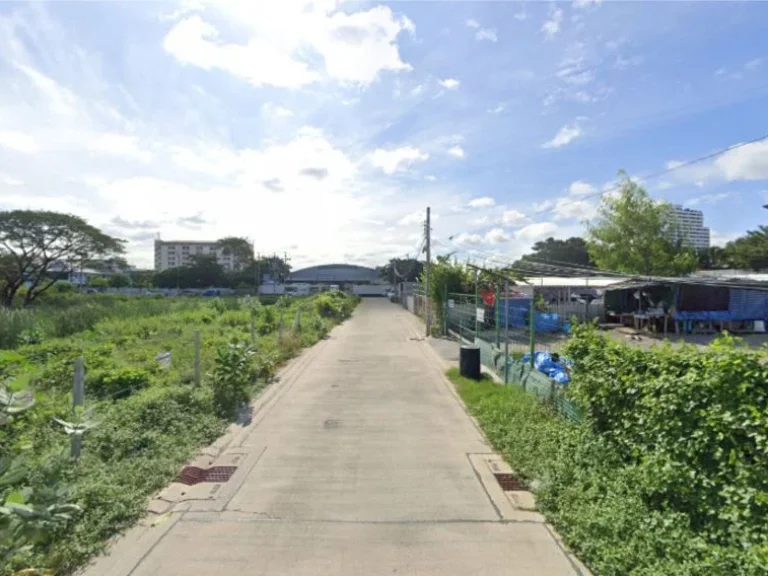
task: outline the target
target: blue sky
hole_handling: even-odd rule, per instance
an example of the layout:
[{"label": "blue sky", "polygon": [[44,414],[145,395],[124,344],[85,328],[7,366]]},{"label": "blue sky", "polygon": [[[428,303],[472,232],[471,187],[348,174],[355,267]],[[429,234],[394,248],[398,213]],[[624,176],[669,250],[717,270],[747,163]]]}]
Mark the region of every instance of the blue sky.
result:
[{"label": "blue sky", "polygon": [[[130,259],[141,266],[151,266],[153,238],[203,239],[235,234],[250,237],[262,253],[290,251],[295,266],[340,261],[373,265],[413,252],[418,244],[424,207],[432,206],[437,252],[455,250],[478,260],[489,254],[515,258],[545,236],[565,237],[583,232],[583,221],[593,216],[600,192],[609,189],[619,168],[638,178],[768,133],[768,4],[719,2],[340,2],[335,0],[266,2],[196,0],[179,2],[62,2],[0,5],[0,208],[44,208],[74,213],[127,240]],[[717,244],[765,222],[761,205],[768,200],[768,142],[759,142],[643,182],[653,197],[702,209]]]}]

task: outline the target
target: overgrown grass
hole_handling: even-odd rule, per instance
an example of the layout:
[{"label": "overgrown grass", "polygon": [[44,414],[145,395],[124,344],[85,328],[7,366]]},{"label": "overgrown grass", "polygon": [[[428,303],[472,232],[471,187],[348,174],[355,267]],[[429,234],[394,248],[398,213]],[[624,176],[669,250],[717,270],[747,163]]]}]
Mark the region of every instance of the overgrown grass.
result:
[{"label": "overgrown grass", "polygon": [[[21,484],[0,488],[0,502],[11,490],[24,489],[51,501],[64,501],[79,505],[83,511],[72,523],[48,530],[31,550],[18,554],[0,573],[5,576],[25,567],[50,567],[59,576],[69,574],[103,549],[107,540],[136,521],[144,513],[147,498],[175,477],[181,465],[202,445],[210,443],[224,431],[229,421],[216,411],[212,382],[218,351],[234,342],[251,343],[251,318],[255,326],[255,355],[249,359],[248,373],[260,377],[250,389],[252,394],[266,386],[279,365],[327,334],[329,329],[350,314],[358,300],[341,295],[282,301],[285,325],[280,339],[278,333],[279,314],[270,306],[254,307],[245,300],[188,300],[178,307],[164,300],[165,313],[124,316],[122,312],[93,323],[88,329],[64,338],[46,338],[40,343],[22,345],[13,350],[0,350],[0,378],[15,387],[29,385],[36,391],[37,405],[0,428],[0,455],[12,454],[26,460],[31,472]],[[51,419],[72,420],[70,392],[72,384],[74,358],[83,356],[86,368],[86,407],[100,424],[85,435],[81,459],[75,463],[69,461],[69,439]],[[194,332],[200,331],[202,387],[194,388]],[[155,359],[160,352],[171,352],[171,367],[161,367]],[[300,325],[294,329],[292,324],[300,307],[302,311]],[[153,306],[151,299],[135,301]],[[0,529],[0,549],[4,539]]]},{"label": "overgrown grass", "polygon": [[137,297],[115,295],[81,294],[45,294],[38,303],[28,308],[0,308],[0,349],[10,349],[28,343],[35,343],[49,339],[69,336],[92,328],[100,321],[112,318],[131,318],[153,316],[184,310],[194,309],[200,305],[201,298],[173,298],[141,296]]},{"label": "overgrown grass", "polygon": [[588,423],[572,423],[562,419],[544,403],[515,386],[500,386],[486,380],[477,382],[459,377],[458,370],[451,370],[448,374],[468,408],[478,421],[488,439],[516,471],[531,482],[541,510],[579,556],[597,576],[690,576],[733,575],[748,576],[765,574],[768,567],[768,552],[764,547],[752,545],[726,545],[714,542],[704,534],[697,531],[686,514],[668,507],[658,507],[647,499],[643,488],[650,480],[641,466],[627,462],[626,456],[608,439],[594,432]]}]

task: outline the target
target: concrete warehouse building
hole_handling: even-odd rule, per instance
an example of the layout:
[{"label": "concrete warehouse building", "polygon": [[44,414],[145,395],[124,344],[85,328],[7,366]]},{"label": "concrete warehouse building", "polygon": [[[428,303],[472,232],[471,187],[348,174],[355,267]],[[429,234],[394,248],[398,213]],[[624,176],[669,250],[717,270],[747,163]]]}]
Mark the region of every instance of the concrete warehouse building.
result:
[{"label": "concrete warehouse building", "polygon": [[215,255],[218,263],[227,271],[239,270],[240,262],[230,253],[218,247],[216,241],[163,241],[157,238],[154,243],[155,269],[158,272],[191,264],[191,257],[195,255]]},{"label": "concrete warehouse building", "polygon": [[310,267],[294,271],[290,275],[288,281],[294,283],[337,285],[343,289],[349,285],[372,284],[385,284],[375,269],[356,265],[338,264],[329,264]]}]

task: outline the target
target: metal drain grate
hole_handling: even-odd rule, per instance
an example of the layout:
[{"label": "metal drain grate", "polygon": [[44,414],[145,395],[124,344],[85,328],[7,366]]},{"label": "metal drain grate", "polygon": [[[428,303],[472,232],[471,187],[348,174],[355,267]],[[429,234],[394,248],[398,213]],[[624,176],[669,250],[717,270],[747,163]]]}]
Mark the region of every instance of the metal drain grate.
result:
[{"label": "metal drain grate", "polygon": [[526,483],[517,475],[510,473],[493,473],[496,479],[503,491],[516,491],[527,490]]},{"label": "metal drain grate", "polygon": [[227,482],[238,468],[235,466],[218,466],[205,469],[194,466],[188,466],[182,469],[179,479],[180,482],[186,485],[194,485],[203,482],[218,483]]}]

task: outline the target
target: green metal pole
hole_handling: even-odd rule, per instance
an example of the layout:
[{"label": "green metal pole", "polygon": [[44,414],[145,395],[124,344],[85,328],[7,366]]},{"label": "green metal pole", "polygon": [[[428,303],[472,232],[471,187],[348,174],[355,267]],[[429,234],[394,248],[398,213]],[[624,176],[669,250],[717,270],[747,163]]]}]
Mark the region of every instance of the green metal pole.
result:
[{"label": "green metal pole", "polygon": [[509,317],[509,281],[507,281],[505,287],[505,296],[506,294],[505,303],[505,351],[504,380],[505,386],[509,381],[509,323],[508,325]]},{"label": "green metal pole", "polygon": [[534,310],[535,300],[535,291],[532,287],[532,297],[529,312],[529,323],[530,345],[530,365],[532,369],[534,365],[535,341],[535,314]]},{"label": "green metal pole", "polygon": [[443,293],[443,336],[447,337],[449,325],[449,316],[448,293],[447,285],[445,285]]},{"label": "green metal pole", "polygon": [[479,271],[475,269],[475,296],[474,303],[475,325],[475,343],[479,337],[479,333],[478,330],[479,326],[478,319],[478,287]]},{"label": "green metal pole", "polygon": [[501,318],[500,303],[500,290],[497,284],[495,297],[496,319],[496,349],[500,348],[500,322]]}]

